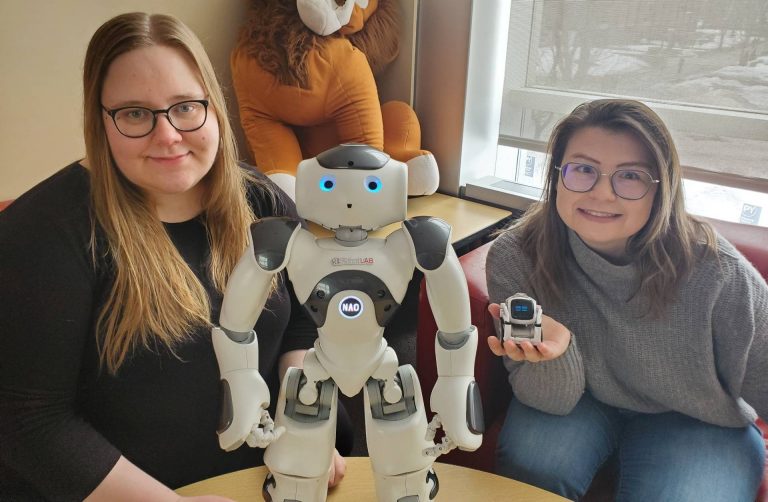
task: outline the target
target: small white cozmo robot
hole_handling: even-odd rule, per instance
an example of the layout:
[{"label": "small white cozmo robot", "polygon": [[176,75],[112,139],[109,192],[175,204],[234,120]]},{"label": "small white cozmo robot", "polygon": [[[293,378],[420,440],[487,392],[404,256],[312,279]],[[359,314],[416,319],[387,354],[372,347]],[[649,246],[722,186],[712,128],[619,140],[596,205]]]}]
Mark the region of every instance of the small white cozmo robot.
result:
[{"label": "small white cozmo robot", "polygon": [[527,341],[535,345],[541,343],[542,339],[541,331],[542,313],[542,308],[534,299],[522,293],[516,293],[500,304],[500,332],[502,341],[511,340],[516,343]]},{"label": "small white cozmo robot", "polygon": [[[220,444],[226,451],[236,449],[246,440],[250,446],[266,447],[265,462],[270,472],[263,484],[265,501],[325,501],[336,430],[337,388],[349,397],[364,391],[367,442],[379,501],[426,501],[434,498],[439,487],[432,465],[436,457],[454,447],[472,451],[480,446],[484,427],[479,392],[473,379],[478,330],[471,325],[467,282],[451,244],[451,227],[433,216],[406,219],[407,189],[406,165],[366,145],[342,145],[300,163],[297,174],[296,197],[298,215],[334,231],[336,237],[319,239],[290,218],[265,218],[251,225],[251,243],[228,281],[218,326],[212,332],[224,390]],[[282,381],[274,424],[266,410],[270,401],[268,388],[258,372],[258,339],[252,329],[266,301],[274,276],[285,268],[299,300],[318,327],[319,338],[304,358],[303,369],[291,368]],[[437,322],[436,351],[438,378],[429,401],[435,416],[428,425],[420,385],[412,365],[399,366],[397,356],[382,337],[384,329],[404,297],[415,267],[424,273],[430,304]],[[367,232],[400,221],[403,225],[383,239],[367,237]],[[435,431],[442,426],[445,436],[442,442],[434,444]]]}]

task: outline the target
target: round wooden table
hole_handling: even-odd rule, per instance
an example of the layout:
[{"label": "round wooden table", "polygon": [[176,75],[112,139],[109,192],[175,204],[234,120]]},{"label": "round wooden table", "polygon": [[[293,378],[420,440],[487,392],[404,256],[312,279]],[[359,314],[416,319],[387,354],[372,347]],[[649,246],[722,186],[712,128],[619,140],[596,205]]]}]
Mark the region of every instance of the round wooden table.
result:
[{"label": "round wooden table", "polygon": [[[435,463],[434,467],[439,479],[440,488],[436,501],[440,502],[461,501],[495,501],[538,502],[565,501],[566,499],[538,488],[503,477],[481,471],[443,463]],[[176,490],[179,495],[190,496],[212,494],[228,497],[239,502],[262,502],[261,487],[268,470],[265,466],[243,470],[219,476],[182,487]],[[373,477],[368,457],[348,457],[346,475],[340,485],[329,491],[328,502],[358,501],[376,501]]]}]

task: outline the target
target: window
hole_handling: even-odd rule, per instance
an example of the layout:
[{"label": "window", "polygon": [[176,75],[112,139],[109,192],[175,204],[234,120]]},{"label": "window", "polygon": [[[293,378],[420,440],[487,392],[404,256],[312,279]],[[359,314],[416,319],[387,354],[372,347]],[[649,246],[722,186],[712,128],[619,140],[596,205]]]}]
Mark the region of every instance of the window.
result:
[{"label": "window", "polygon": [[[554,124],[582,101],[603,97],[629,97],[642,100],[660,113],[675,139],[685,171],[688,208],[692,212],[727,220],[768,225],[768,169],[765,165],[768,142],[768,3],[761,0],[485,0],[472,2],[468,21],[469,27],[459,184],[466,185],[466,195],[513,207],[524,207],[539,196],[545,157],[546,141]],[[477,110],[499,125],[478,124]],[[420,16],[434,2],[422,0]],[[488,142],[493,141],[493,155],[489,154]]]}]

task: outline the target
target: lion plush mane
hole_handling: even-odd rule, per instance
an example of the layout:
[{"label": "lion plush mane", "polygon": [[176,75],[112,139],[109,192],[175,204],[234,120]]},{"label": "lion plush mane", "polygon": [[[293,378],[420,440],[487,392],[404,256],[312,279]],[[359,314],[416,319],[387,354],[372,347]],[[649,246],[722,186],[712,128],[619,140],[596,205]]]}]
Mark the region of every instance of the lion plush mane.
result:
[{"label": "lion plush mane", "polygon": [[395,0],[379,0],[377,9],[365,22],[365,29],[356,25],[357,32],[352,32],[347,28],[328,36],[317,35],[304,25],[299,16],[295,1],[287,0],[255,0],[248,20],[241,35],[241,42],[247,46],[248,53],[257,60],[263,68],[273,74],[279,83],[308,89],[309,81],[307,56],[312,49],[318,49],[328,42],[329,38],[345,36],[356,48],[365,54],[374,75],[378,75],[383,69],[397,57],[399,50],[397,31],[399,27],[399,10]]}]

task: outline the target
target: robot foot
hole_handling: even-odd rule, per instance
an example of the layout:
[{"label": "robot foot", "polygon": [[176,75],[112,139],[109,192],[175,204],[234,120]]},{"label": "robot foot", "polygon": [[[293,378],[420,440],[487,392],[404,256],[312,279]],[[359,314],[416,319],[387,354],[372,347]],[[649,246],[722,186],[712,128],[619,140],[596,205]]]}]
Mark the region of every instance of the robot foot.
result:
[{"label": "robot foot", "polygon": [[329,475],[318,478],[307,478],[285,475],[277,473],[269,473],[265,479],[262,488],[262,493],[263,497],[266,502],[322,502],[326,500],[327,494],[328,479]]},{"label": "robot foot", "polygon": [[374,473],[377,493],[377,498],[379,502],[427,502],[435,499],[439,489],[439,484],[437,476],[432,467],[428,467],[421,470],[405,474],[389,476]]}]

